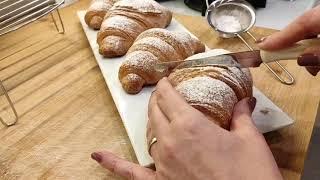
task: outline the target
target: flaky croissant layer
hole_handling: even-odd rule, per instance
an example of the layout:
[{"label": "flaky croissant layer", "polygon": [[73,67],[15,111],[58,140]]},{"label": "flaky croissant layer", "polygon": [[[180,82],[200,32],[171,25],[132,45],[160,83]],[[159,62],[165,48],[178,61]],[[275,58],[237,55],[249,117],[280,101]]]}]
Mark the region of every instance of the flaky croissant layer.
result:
[{"label": "flaky croissant layer", "polygon": [[212,121],[218,125],[226,129],[229,129],[232,116],[233,108],[237,102],[246,97],[252,97],[252,87],[253,85],[251,75],[249,70],[245,68],[241,69],[234,67],[212,66],[205,66],[203,67],[192,67],[174,70],[168,78],[169,80],[176,89],[186,100],[192,106],[202,112]]}]

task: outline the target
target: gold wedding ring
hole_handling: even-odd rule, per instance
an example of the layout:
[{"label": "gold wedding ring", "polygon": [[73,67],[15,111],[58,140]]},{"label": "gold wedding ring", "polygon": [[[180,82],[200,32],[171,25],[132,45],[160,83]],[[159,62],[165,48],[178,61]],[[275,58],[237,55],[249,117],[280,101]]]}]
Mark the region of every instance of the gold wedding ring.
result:
[{"label": "gold wedding ring", "polygon": [[148,147],[148,152],[151,157],[151,149],[152,145],[156,143],[157,142],[157,138],[156,137],[152,138],[152,139],[149,144]]}]

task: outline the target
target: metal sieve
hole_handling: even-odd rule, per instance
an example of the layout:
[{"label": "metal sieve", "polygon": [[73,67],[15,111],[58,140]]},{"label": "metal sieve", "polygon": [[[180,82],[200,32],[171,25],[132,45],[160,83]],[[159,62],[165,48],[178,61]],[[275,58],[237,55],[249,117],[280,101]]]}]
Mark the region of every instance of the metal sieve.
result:
[{"label": "metal sieve", "polygon": [[[255,23],[256,19],[256,16],[254,8],[248,3],[246,1],[240,0],[217,0],[219,1],[214,1],[208,8],[206,12],[206,17],[209,24],[212,27],[218,32],[219,32],[219,35],[225,38],[229,38],[234,37],[241,33],[248,32],[248,30],[252,28]],[[220,30],[218,25],[219,17],[221,17],[222,16],[231,16],[237,19],[241,26],[241,27],[242,28],[237,31],[227,31],[220,28]]]},{"label": "metal sieve", "polygon": [[[232,38],[237,37],[247,46],[249,50],[253,51],[254,49],[245,39],[241,34],[248,34],[256,43],[257,39],[256,37],[248,31],[254,26],[256,20],[256,16],[254,8],[245,0],[217,0],[208,5],[208,0],[206,0],[208,7],[206,13],[206,18],[209,24],[214,30],[218,32],[220,37],[225,38]],[[275,61],[276,65],[283,71],[278,74],[272,67],[265,63],[263,63],[267,68],[281,83],[288,85],[293,85],[295,80],[294,78],[287,69],[282,66],[278,61]],[[219,26],[219,23],[222,23],[221,18],[222,16],[231,18],[235,21],[231,22],[233,21],[226,22],[225,26]],[[238,26],[233,26],[237,28],[230,29],[231,26],[235,25],[234,22],[238,23]],[[286,80],[280,75],[283,74],[286,76]],[[229,29],[223,28],[220,27],[228,27]]]}]

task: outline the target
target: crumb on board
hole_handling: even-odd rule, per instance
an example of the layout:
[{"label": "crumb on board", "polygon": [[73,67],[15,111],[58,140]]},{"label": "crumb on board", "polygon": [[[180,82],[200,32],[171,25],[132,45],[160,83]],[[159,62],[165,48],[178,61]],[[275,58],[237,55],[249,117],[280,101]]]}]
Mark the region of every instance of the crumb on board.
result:
[{"label": "crumb on board", "polygon": [[259,111],[261,112],[261,113],[265,115],[269,113],[269,110],[265,109],[263,109]]}]

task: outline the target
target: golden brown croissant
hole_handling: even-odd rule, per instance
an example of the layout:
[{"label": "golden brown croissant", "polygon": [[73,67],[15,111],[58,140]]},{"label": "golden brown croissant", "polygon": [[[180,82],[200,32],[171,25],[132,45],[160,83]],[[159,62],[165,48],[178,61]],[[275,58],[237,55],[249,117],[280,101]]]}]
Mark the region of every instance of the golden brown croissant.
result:
[{"label": "golden brown croissant", "polygon": [[169,75],[169,69],[159,72],[154,69],[157,62],[176,61],[183,60],[192,55],[197,53],[204,52],[205,46],[197,39],[192,37],[186,32],[174,32],[163,29],[158,28],[154,28],[146,31],[139,35],[137,39],[129,50],[126,57],[125,62],[121,66],[119,70],[119,79],[124,89],[127,93],[134,94],[140,92],[140,91],[144,85],[151,85],[157,83],[161,78]]},{"label": "golden brown croissant", "polygon": [[85,21],[88,26],[93,29],[98,30],[99,30],[103,20],[105,16],[108,11],[113,5],[117,0],[92,0],[92,1],[85,15]]},{"label": "golden brown croissant", "polygon": [[166,8],[162,6],[156,2],[152,0],[121,0],[114,4],[105,17],[100,30],[97,37],[97,42],[99,45],[99,53],[106,57],[112,57],[121,56],[125,54],[131,46],[138,35],[144,31],[151,28],[163,28],[169,25],[171,21],[172,17],[172,13]]},{"label": "golden brown croissant", "polygon": [[183,96],[190,105],[202,112],[212,121],[225,129],[229,129],[232,116],[233,108],[237,102],[246,97],[252,97],[252,87],[253,85],[251,75],[249,70],[245,68],[241,69],[235,67],[213,66],[208,66],[201,67],[192,67],[174,70],[168,78],[177,91]]}]

